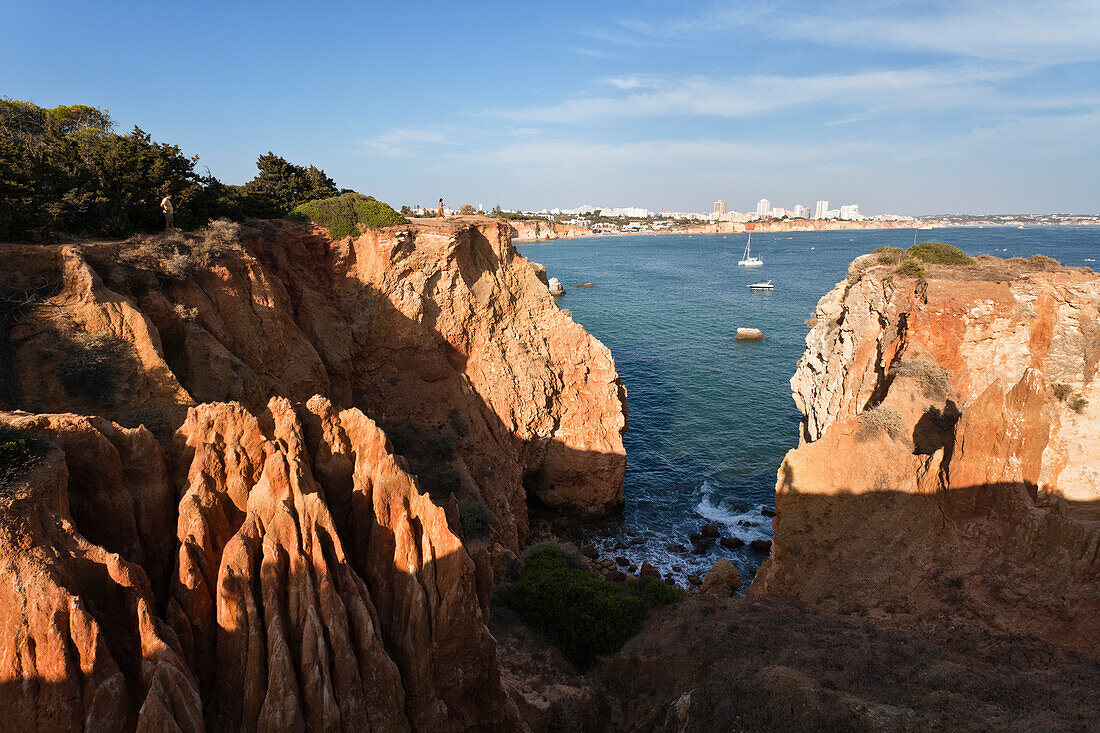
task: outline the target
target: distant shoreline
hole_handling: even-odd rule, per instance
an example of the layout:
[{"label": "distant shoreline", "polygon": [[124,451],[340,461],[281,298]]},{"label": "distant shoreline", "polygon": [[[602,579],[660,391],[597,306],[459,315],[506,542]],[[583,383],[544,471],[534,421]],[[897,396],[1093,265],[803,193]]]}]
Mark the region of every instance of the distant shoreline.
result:
[{"label": "distant shoreline", "polygon": [[767,223],[751,222],[747,224],[722,222],[668,230],[636,231],[572,233],[553,237],[513,237],[512,242],[518,244],[537,244],[550,243],[566,240],[626,236],[682,235],[769,233],[806,233],[836,231],[876,231],[892,229],[909,230],[929,230],[953,228],[1031,228],[1061,226],[1100,226],[1100,221],[1088,222],[1028,224],[981,222],[952,222],[920,220],[916,222],[830,222],[823,226],[807,226],[804,221]]}]

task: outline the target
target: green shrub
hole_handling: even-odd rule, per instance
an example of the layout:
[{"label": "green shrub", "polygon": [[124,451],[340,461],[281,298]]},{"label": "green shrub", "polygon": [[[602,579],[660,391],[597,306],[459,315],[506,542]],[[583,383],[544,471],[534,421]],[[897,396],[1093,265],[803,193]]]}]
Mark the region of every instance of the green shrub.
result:
[{"label": "green shrub", "polygon": [[471,498],[464,498],[458,502],[459,517],[462,529],[463,536],[467,541],[471,539],[481,539],[489,536],[491,529],[491,524],[489,510],[482,502]]},{"label": "green shrub", "polygon": [[309,221],[327,228],[332,239],[338,239],[359,234],[359,223],[372,229],[409,223],[407,219],[386,204],[373,198],[354,193],[346,193],[334,197],[311,201],[296,207],[290,213],[289,218],[304,221]]},{"label": "green shrub", "polygon": [[901,360],[894,365],[890,371],[893,376],[914,378],[920,381],[923,394],[930,399],[943,400],[950,396],[953,390],[950,380],[950,372],[937,364],[927,360]]},{"label": "green shrub", "polygon": [[1089,404],[1088,400],[1080,396],[1078,396],[1069,401],[1068,405],[1076,414],[1081,414]]},{"label": "green shrub", "polygon": [[888,246],[884,246],[876,249],[873,253],[877,255],[877,261],[881,264],[896,264],[900,263],[905,254],[904,250],[896,247]]},{"label": "green shrub", "polygon": [[907,253],[910,257],[914,257],[927,263],[951,265],[956,264],[970,264],[973,260],[961,250],[951,245],[937,242],[923,242],[908,248]]},{"label": "green shrub", "polygon": [[82,399],[94,404],[109,405],[113,403],[119,382],[129,370],[125,361],[127,343],[107,333],[93,334],[81,332],[74,337],[65,356],[58,364],[58,376],[65,391],[71,398]]},{"label": "green shrub", "polygon": [[0,426],[0,490],[7,488],[20,476],[35,465],[45,453],[47,444],[43,441],[26,431],[8,426]]},{"label": "green shrub", "polygon": [[1040,254],[1035,254],[1029,259],[1029,263],[1036,268],[1044,270],[1054,269],[1060,267],[1061,263],[1057,260],[1048,256]]},{"label": "green shrub", "polygon": [[1058,400],[1064,402],[1069,397],[1072,392],[1072,388],[1070,385],[1062,383],[1055,383],[1052,387],[1053,393]]},{"label": "green shrub", "polygon": [[581,669],[587,668],[597,655],[614,653],[639,630],[647,612],[647,601],[628,586],[611,583],[590,572],[576,568],[563,552],[547,547],[528,554],[517,581],[501,591],[500,601],[515,612],[526,622],[544,633],[560,647],[565,655]]},{"label": "green shrub", "polygon": [[684,597],[684,590],[654,578],[631,578],[626,581],[625,585],[628,591],[642,598],[650,607],[659,607],[669,605],[680,600]]},{"label": "green shrub", "polygon": [[905,440],[904,427],[902,416],[892,408],[879,405],[865,411],[859,415],[860,426],[856,438],[861,441],[868,440],[885,431],[893,440]]},{"label": "green shrub", "polygon": [[926,274],[926,267],[923,262],[915,258],[910,257],[903,262],[898,268],[898,272],[903,275],[915,277],[924,277]]}]

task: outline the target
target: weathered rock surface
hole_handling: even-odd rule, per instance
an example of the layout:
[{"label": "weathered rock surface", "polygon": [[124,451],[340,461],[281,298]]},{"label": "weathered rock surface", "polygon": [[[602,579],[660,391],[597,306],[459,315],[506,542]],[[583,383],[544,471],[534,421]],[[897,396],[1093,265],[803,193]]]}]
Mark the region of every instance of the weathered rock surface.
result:
[{"label": "weathered rock surface", "polygon": [[[245,231],[212,266],[181,280],[162,269],[154,254],[135,244],[5,248],[3,266],[35,300],[6,323],[0,406],[28,411],[0,413],[0,421],[42,436],[55,446],[0,514],[0,612],[10,633],[0,643],[0,714],[20,729],[500,730],[522,728],[518,710],[501,683],[494,640],[485,626],[495,564],[517,552],[527,532],[527,499],[580,513],[601,514],[622,503],[624,393],[609,352],[555,306],[535,268],[511,248],[507,224],[459,220],[383,230],[332,243],[320,229],[272,221]],[[459,500],[484,504],[490,536],[464,545]],[[73,363],[72,355],[90,343],[88,363]]]},{"label": "weathered rock surface", "polygon": [[701,589],[705,592],[722,597],[728,597],[735,590],[741,586],[741,580],[739,572],[732,562],[725,558],[719,558],[704,578]]},{"label": "weathered rock surface", "polygon": [[583,236],[590,236],[594,233],[586,227],[577,225],[546,221],[538,219],[530,220],[514,220],[507,222],[511,230],[511,238],[516,241],[529,241],[552,240],[563,238],[573,238]]},{"label": "weathered rock surface", "polygon": [[[120,554],[88,541],[70,513],[70,504],[95,499],[112,503],[119,512],[117,528],[89,526],[87,530],[103,529],[103,540],[130,555],[152,559],[159,550],[140,533],[156,526],[154,519],[134,510],[143,499],[128,492],[141,486],[123,482],[114,487],[77,485],[81,475],[66,468],[68,463],[93,476],[97,463],[107,475],[118,466],[119,455],[106,448],[111,442],[85,420],[74,416],[42,416],[39,420],[67,440],[67,453],[53,446],[41,461],[15,484],[6,485],[0,503],[0,618],[5,632],[0,636],[0,716],[8,730],[203,730],[202,706],[198,688],[173,631],[158,617],[153,590],[144,570]],[[157,462],[157,452],[141,458],[134,472]],[[2,423],[13,422],[11,414],[0,413]],[[152,437],[142,429],[135,440]],[[113,521],[109,514],[99,522],[108,525]]]},{"label": "weathered rock surface", "polygon": [[1093,654],[1100,646],[1100,416],[1097,364],[1100,359],[1100,277],[1087,271],[1034,272],[982,279],[992,261],[983,260],[974,268],[932,268],[927,281],[900,278],[881,267],[853,268],[853,275],[821,300],[792,387],[803,416],[803,445],[788,454],[778,474],[774,546],[749,591],[755,595],[796,598],[824,611],[976,624],[1001,631],[1035,634],[1050,642]]},{"label": "weathered rock surface", "polygon": [[[464,218],[382,230],[334,242],[320,230],[288,222],[267,222],[248,230],[215,264],[182,281],[163,277],[141,247],[129,244],[55,248],[6,246],[5,254],[19,255],[22,270],[40,269],[42,279],[55,282],[57,292],[12,330],[12,405],[30,411],[99,414],[126,425],[146,424],[163,437],[182,422],[188,407],[201,402],[236,401],[258,414],[274,394],[300,403],[319,393],[339,405],[358,407],[387,427],[428,441],[451,440],[454,454],[447,462],[448,487],[483,502],[495,518],[495,538],[515,551],[527,532],[526,499],[529,492],[548,505],[589,513],[604,513],[621,505],[625,457],[621,436],[625,426],[625,394],[609,351],[557,308],[531,263],[514,251],[506,223],[483,218]],[[68,393],[57,375],[75,337],[106,333],[124,341],[114,392],[97,398]]]}]

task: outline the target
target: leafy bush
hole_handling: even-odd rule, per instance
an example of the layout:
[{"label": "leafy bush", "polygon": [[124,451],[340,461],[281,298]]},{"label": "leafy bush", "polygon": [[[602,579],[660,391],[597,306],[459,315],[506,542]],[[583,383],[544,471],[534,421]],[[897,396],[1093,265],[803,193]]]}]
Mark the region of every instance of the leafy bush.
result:
[{"label": "leafy bush", "polygon": [[178,146],[157,142],[136,126],[128,134],[118,134],[107,111],[84,105],[43,108],[21,100],[0,99],[0,202],[0,241],[51,241],[61,233],[117,237],[165,228],[159,202],[166,193],[173,196],[176,225],[189,230],[217,217],[283,217],[299,204],[340,193],[331,178],[315,166],[299,167],[270,152],[257,158],[258,175],[242,187],[223,184],[211,175],[196,173],[197,156],[185,156]]},{"label": "leafy bush", "polygon": [[1055,383],[1052,387],[1053,393],[1058,400],[1064,402],[1069,397],[1072,392],[1072,388],[1070,385],[1062,383]]},{"label": "leafy bush", "polygon": [[905,254],[928,263],[949,265],[958,264],[970,264],[973,260],[961,250],[951,245],[937,242],[923,242],[909,248]]},{"label": "leafy bush", "polygon": [[887,433],[893,440],[905,440],[904,427],[902,416],[892,408],[879,405],[865,411],[858,416],[860,424],[857,439],[861,441],[869,440],[882,432]]},{"label": "leafy bush", "polygon": [[459,517],[464,538],[468,540],[476,538],[480,539],[488,536],[491,531],[491,526],[489,510],[482,502],[471,498],[464,498],[458,502]]},{"label": "leafy bush", "polygon": [[544,547],[528,553],[517,581],[501,591],[500,601],[519,615],[524,621],[543,632],[561,648],[564,654],[583,670],[599,655],[613,653],[638,631],[650,606],[673,602],[683,595],[678,589],[659,590],[653,586],[654,581],[620,584],[612,583],[576,566],[565,553],[551,547]]},{"label": "leafy bush", "polygon": [[73,338],[68,352],[58,365],[58,376],[69,397],[82,399],[94,404],[112,405],[120,379],[129,371],[125,361],[127,346],[124,341],[106,333],[95,334],[79,333]]},{"label": "leafy bush", "polygon": [[891,374],[896,377],[909,377],[919,380],[924,395],[931,399],[943,400],[950,396],[952,392],[949,371],[935,363],[927,360],[900,360],[891,369]]},{"label": "leafy bush", "polygon": [[257,159],[258,175],[240,189],[242,213],[246,216],[261,218],[277,218],[288,215],[294,208],[311,201],[336,196],[340,193],[332,179],[321,170],[311,165],[307,167],[295,165],[270,151]]},{"label": "leafy bush", "polygon": [[469,204],[463,204],[459,210],[459,215],[473,215],[477,214],[477,209],[473,205]]},{"label": "leafy bush", "polygon": [[39,461],[46,451],[46,443],[26,431],[8,426],[0,426],[0,489],[5,489],[21,475],[31,468]]},{"label": "leafy bush", "polygon": [[915,277],[924,277],[926,274],[926,267],[923,262],[915,258],[910,257],[903,262],[898,268],[898,272],[903,275]]},{"label": "leafy bush", "polygon": [[386,204],[373,198],[354,193],[348,193],[333,197],[312,201],[298,206],[290,212],[289,218],[316,223],[327,228],[332,239],[338,239],[359,234],[359,223],[372,229],[409,223],[407,219]]},{"label": "leafy bush", "polygon": [[877,261],[881,264],[896,264],[900,263],[905,254],[904,250],[896,247],[888,246],[884,246],[876,249],[873,253],[877,255]]},{"label": "leafy bush", "polygon": [[1029,263],[1036,268],[1044,270],[1054,269],[1060,267],[1061,263],[1054,258],[1040,254],[1035,254],[1029,259]]},{"label": "leafy bush", "polygon": [[1077,414],[1081,414],[1089,404],[1088,400],[1080,396],[1077,396],[1068,402],[1069,407]]}]

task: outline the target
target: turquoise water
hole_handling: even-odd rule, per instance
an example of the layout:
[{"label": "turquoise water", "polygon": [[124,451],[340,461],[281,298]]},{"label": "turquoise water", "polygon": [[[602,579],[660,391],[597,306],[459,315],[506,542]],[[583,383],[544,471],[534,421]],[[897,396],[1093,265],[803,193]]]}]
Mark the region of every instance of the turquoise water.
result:
[{"label": "turquoise water", "polygon": [[[750,540],[771,538],[770,520],[760,510],[773,505],[776,473],[786,451],[797,445],[799,417],[788,382],[804,349],[805,325],[819,299],[845,277],[849,263],[859,255],[885,245],[908,247],[913,243],[913,230],[873,231],[753,235],[753,251],[766,265],[750,269],[738,267],[747,235],[674,235],[589,238],[519,246],[520,253],[546,266],[548,275],[561,279],[568,293],[557,303],[610,348],[629,394],[629,429],[624,438],[628,457],[624,511],[612,526],[593,531],[592,539],[609,556],[649,562],[681,581],[688,572],[705,572],[719,556],[730,558],[748,583],[763,557],[747,548]],[[1085,259],[1100,258],[1100,227],[1053,227],[1045,228],[958,228],[920,231],[918,240],[944,241],[973,255],[988,253],[1006,257],[1045,253],[1069,265],[1096,266]],[[723,535],[740,537],[747,546],[731,551],[716,544],[704,555],[678,554],[668,548],[677,543],[692,547],[688,535],[709,521],[719,525]],[[767,335],[763,341],[734,341],[737,327],[756,327]],[[776,288],[771,292],[751,292],[747,284],[770,278]],[[572,288],[575,283],[594,282],[594,288]]]}]

